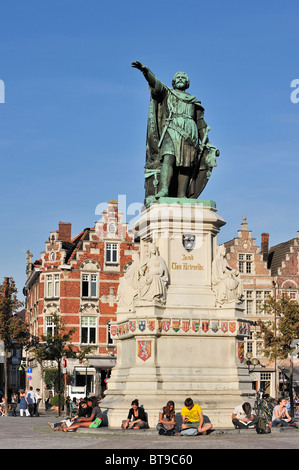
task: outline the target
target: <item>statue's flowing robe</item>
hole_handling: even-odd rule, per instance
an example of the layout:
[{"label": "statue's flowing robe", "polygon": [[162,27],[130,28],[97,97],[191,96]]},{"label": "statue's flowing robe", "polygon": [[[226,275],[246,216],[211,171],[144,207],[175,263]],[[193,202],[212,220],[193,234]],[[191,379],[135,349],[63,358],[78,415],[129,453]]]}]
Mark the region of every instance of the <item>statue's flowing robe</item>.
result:
[{"label": "statue's flowing robe", "polygon": [[133,301],[134,297],[138,294],[138,283],[139,261],[137,255],[136,257],[128,268],[123,277],[121,277],[119,281],[119,285],[117,295],[117,303],[119,307],[129,307],[133,305]]},{"label": "statue's flowing robe", "polygon": [[164,155],[169,154],[174,155],[176,160],[176,166],[191,168],[197,163],[197,159],[199,144],[199,131],[207,126],[204,120],[204,109],[200,102],[195,96],[180,90],[174,90],[168,87],[156,79],[155,86],[150,88],[151,97],[149,109],[147,133],[146,158],[146,163],[145,168],[148,169],[160,168]]},{"label": "statue's flowing robe", "polygon": [[151,255],[151,257],[146,259],[144,264],[141,268],[141,271],[143,271],[143,275],[139,279],[139,299],[143,300],[152,301],[156,299],[163,303],[166,301],[166,297],[167,285],[169,281],[168,272],[165,262],[161,256],[155,255]]},{"label": "statue's flowing robe", "polygon": [[212,263],[212,288],[216,295],[216,298],[219,303],[229,302],[233,300],[237,300],[241,298],[243,294],[243,286],[241,280],[236,278],[227,262],[227,260],[221,256],[217,256]]}]

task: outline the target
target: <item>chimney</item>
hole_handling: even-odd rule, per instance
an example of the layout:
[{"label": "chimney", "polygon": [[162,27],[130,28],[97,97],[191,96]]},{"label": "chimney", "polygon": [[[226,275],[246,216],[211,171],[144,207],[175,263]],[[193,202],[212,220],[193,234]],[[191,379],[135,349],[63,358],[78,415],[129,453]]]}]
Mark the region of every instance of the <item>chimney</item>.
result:
[{"label": "chimney", "polygon": [[266,261],[267,261],[268,257],[269,247],[269,233],[262,233],[261,236],[261,252],[263,256],[263,260]]},{"label": "chimney", "polygon": [[59,222],[59,228],[58,239],[63,241],[70,242],[71,242],[71,229],[72,225],[71,223],[63,222]]}]

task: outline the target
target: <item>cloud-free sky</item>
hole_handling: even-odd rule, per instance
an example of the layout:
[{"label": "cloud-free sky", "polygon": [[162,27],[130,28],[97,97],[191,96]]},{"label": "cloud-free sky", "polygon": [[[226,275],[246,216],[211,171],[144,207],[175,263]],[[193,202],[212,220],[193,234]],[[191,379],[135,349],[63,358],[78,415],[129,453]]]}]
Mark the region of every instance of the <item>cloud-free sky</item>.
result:
[{"label": "cloud-free sky", "polygon": [[145,161],[145,142],[149,96],[147,84],[142,74],[130,65],[135,59],[143,62],[169,87],[174,73],[180,70],[188,73],[191,82],[189,92],[198,96],[205,108],[205,119],[211,127],[210,141],[219,148],[221,153],[209,183],[200,197],[216,201],[218,212],[227,222],[218,237],[218,244],[234,238],[245,215],[259,247],[261,232],[269,232],[271,246],[295,237],[299,229],[298,208],[299,104],[291,101],[291,82],[298,78],[299,10],[297,1],[258,0],[193,0],[153,0],[149,2],[133,0],[108,2],[97,0],[41,0],[14,1],[4,0],[1,4],[0,55],[0,79],[5,83],[5,103],[0,103],[1,211],[0,277],[11,276],[15,278],[21,299],[26,276],[25,271],[26,250],[33,252],[34,259],[38,259],[50,232],[57,229],[59,221],[72,222],[74,236],[86,227],[93,227],[99,216],[96,212],[98,205],[122,195],[128,205],[144,202],[143,169]]}]

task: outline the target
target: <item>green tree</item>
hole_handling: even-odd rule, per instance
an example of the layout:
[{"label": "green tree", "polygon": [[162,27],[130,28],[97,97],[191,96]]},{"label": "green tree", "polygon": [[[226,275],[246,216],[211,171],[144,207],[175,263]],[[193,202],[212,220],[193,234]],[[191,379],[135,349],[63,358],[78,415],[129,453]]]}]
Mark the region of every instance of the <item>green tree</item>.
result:
[{"label": "green tree", "polygon": [[270,297],[266,300],[262,308],[263,312],[267,315],[271,315],[275,319],[266,321],[261,319],[257,322],[260,328],[260,335],[263,339],[264,343],[264,354],[271,359],[287,359],[294,349],[291,345],[292,341],[299,339],[299,304],[291,299],[287,295],[283,295],[281,298],[277,299]]},{"label": "green tree", "polygon": [[293,370],[293,362],[291,356],[294,350],[294,341],[299,339],[299,304],[295,301],[291,300],[287,295],[282,295],[282,297],[278,299],[270,296],[265,302],[262,309],[266,315],[271,315],[275,319],[266,321],[260,319],[258,323],[260,330],[259,336],[263,339],[264,345],[264,354],[272,360],[291,358],[290,363],[290,398],[291,412],[293,415],[293,394],[292,390]]},{"label": "green tree", "polygon": [[8,353],[10,349],[17,348],[28,347],[30,339],[30,337],[27,325],[17,316],[15,314],[18,309],[23,306],[23,303],[17,299],[17,290],[13,278],[5,277],[3,284],[0,285],[0,338],[4,344],[4,374],[5,388],[4,392],[5,398],[5,416],[8,416]]},{"label": "green tree", "polygon": [[[58,370],[55,368],[50,367],[52,368],[45,368],[43,372],[44,382],[48,389],[54,389],[55,395],[58,391],[58,383],[62,383],[64,378],[64,376],[61,372],[60,380],[58,377]],[[67,384],[67,385],[71,385],[73,382],[73,376],[69,373],[67,373],[67,378],[66,376]]]},{"label": "green tree", "polygon": [[[92,348],[94,347],[88,346],[81,348],[75,348],[72,342],[72,338],[77,328],[67,328],[60,316],[55,311],[52,315],[52,322],[54,325],[54,331],[52,335],[51,333],[42,336],[42,342],[32,344],[30,348],[34,355],[36,360],[42,365],[43,361],[57,361],[57,389],[59,397],[61,392],[61,362],[63,358],[76,358],[81,360],[94,349]],[[60,415],[60,405],[59,407],[59,417]]]}]

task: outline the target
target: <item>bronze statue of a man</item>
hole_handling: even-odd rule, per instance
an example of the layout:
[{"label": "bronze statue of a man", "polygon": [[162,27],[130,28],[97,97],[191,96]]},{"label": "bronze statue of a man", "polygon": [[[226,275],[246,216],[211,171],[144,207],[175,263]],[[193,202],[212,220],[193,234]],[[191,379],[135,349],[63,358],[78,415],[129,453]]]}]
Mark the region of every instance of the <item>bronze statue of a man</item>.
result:
[{"label": "bronze statue of a man", "polygon": [[148,121],[145,174],[146,202],[151,202],[162,197],[197,198],[204,188],[210,176],[212,168],[217,165],[215,157],[219,155],[219,151],[213,146],[209,144],[207,134],[209,129],[204,119],[204,108],[196,97],[186,92],[189,87],[189,78],[185,72],[177,72],[174,76],[172,82],[173,90],[162,83],[146,66],[135,60],[131,65],[142,72],[149,84],[151,96]]}]

